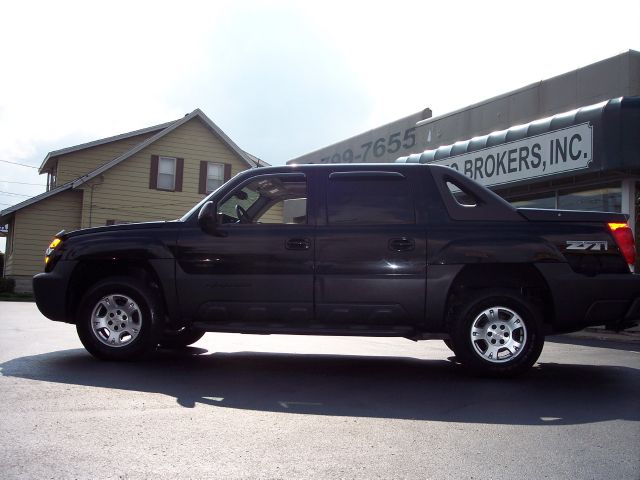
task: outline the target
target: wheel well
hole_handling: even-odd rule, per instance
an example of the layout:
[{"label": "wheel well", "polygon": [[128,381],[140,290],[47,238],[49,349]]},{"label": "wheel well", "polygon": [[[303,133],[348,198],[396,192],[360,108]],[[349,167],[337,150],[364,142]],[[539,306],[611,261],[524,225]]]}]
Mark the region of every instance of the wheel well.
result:
[{"label": "wheel well", "polygon": [[147,262],[125,260],[113,261],[101,260],[99,261],[85,261],[76,266],[70,279],[66,305],[67,311],[67,318],[72,319],[75,323],[75,315],[79,304],[86,291],[97,282],[112,276],[124,276],[138,279],[144,282],[152,288],[157,293],[164,303],[164,297],[161,292],[159,280],[156,273]]},{"label": "wheel well", "polygon": [[471,292],[483,289],[498,288],[516,290],[540,309],[545,326],[550,329],[554,322],[554,312],[551,292],[546,282],[540,273],[533,265],[525,264],[476,264],[465,266],[457,276],[452,284],[447,300],[446,312],[449,312],[452,307],[459,303],[461,297],[466,296]]}]

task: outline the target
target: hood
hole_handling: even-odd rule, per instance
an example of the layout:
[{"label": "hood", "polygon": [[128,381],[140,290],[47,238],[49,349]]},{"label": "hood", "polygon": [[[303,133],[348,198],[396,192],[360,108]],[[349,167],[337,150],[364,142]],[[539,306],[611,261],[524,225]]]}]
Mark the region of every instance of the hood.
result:
[{"label": "hood", "polygon": [[62,239],[66,239],[83,235],[119,231],[128,231],[150,229],[157,229],[162,228],[168,224],[173,224],[177,222],[177,220],[170,221],[158,221],[123,224],[86,228],[68,232],[62,231],[55,235]]}]

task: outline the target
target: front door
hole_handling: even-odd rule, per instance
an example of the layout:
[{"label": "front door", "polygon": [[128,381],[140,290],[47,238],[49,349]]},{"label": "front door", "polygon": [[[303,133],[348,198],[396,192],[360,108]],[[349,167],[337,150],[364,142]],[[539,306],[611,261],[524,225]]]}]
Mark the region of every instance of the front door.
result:
[{"label": "front door", "polygon": [[206,233],[196,226],[183,229],[178,242],[176,271],[177,288],[181,310],[186,317],[215,326],[233,325],[233,329],[254,330],[308,326],[313,316],[313,290],[314,228],[307,213],[307,177],[302,173],[261,175],[250,178],[223,197],[216,206],[218,228],[215,234]]}]

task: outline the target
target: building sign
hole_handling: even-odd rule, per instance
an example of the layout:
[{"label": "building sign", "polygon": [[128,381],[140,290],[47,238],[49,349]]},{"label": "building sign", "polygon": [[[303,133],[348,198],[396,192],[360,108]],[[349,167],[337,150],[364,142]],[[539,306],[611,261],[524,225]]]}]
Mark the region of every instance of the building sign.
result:
[{"label": "building sign", "polygon": [[588,122],[543,134],[460,155],[428,163],[447,166],[456,170],[486,186],[491,186],[589,168],[592,157],[592,128]]},{"label": "building sign", "polygon": [[425,148],[422,141],[418,139],[418,135],[416,123],[431,117],[432,113],[429,108],[422,111],[343,141],[291,160],[286,164],[304,164],[313,163],[317,164],[336,163],[374,163],[394,162],[398,157],[421,151]]}]

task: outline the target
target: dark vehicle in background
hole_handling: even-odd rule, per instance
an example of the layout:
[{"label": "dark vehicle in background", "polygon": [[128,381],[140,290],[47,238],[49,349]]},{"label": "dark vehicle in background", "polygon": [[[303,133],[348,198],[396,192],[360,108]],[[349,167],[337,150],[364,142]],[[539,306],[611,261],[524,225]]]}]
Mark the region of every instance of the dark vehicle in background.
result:
[{"label": "dark vehicle in background", "polygon": [[80,339],[90,353],[101,359],[120,360],[135,358],[156,348],[185,346],[198,340],[206,332],[380,336],[444,340],[464,365],[479,372],[502,376],[517,374],[533,366],[542,351],[545,335],[576,331],[595,324],[623,330],[640,318],[640,280],[633,272],[636,246],[625,216],[617,213],[516,209],[489,190],[447,167],[404,164],[312,165],[258,168],[238,174],[177,221],[108,226],[58,234],[46,254],[46,271],[33,277],[37,307],[51,320],[75,323]]}]

